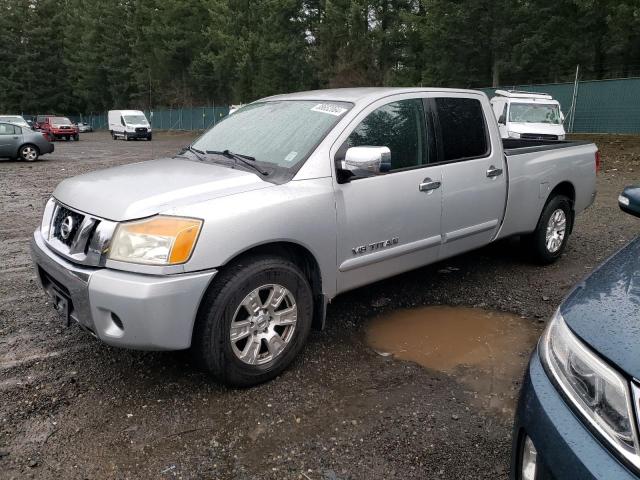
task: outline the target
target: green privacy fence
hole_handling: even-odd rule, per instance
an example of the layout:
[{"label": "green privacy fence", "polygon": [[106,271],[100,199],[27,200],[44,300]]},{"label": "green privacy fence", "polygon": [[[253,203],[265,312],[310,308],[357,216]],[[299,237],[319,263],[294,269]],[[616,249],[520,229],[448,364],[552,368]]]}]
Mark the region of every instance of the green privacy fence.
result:
[{"label": "green privacy fence", "polygon": [[[204,130],[213,126],[229,114],[229,106],[220,106],[218,107],[196,107],[172,109],[144,110],[145,115],[150,122],[153,129],[164,130]],[[95,129],[108,129],[108,125],[107,112],[92,113],[88,115],[81,115],[70,116],[69,118],[75,121],[82,121],[89,124]]]},{"label": "green privacy fence", "polygon": [[[602,133],[635,134],[640,133],[640,78],[587,81],[580,81],[577,86],[576,106],[573,124],[573,133]],[[571,107],[574,88],[574,83],[559,83],[557,84],[520,85],[507,85],[498,88],[532,91],[546,93],[551,95],[560,102],[562,110],[567,117]],[[494,95],[495,88],[483,88],[482,90],[490,97]]]}]

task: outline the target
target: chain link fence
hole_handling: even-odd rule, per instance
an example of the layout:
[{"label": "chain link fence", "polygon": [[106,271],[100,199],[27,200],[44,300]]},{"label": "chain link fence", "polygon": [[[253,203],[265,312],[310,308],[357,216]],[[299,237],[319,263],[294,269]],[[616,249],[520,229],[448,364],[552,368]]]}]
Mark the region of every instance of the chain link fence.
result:
[{"label": "chain link fence", "polygon": [[[580,81],[575,85],[571,83],[515,85],[507,85],[496,88],[486,88],[480,89],[491,98],[497,88],[547,93],[560,102],[562,110],[568,120],[573,114],[573,133],[599,133],[636,134],[640,133],[640,78]],[[571,112],[572,96],[576,87],[575,112]],[[569,125],[565,119],[565,128]]]}]

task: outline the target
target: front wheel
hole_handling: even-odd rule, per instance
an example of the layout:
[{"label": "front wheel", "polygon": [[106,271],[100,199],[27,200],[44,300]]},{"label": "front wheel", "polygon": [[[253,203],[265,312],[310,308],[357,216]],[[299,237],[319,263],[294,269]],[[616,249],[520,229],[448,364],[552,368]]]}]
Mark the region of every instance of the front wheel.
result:
[{"label": "front wheel", "polygon": [[73,137],[74,141],[79,141],[79,134],[75,134]]},{"label": "front wheel", "polygon": [[20,157],[23,161],[32,162],[36,161],[39,156],[39,152],[37,148],[33,145],[23,145],[20,150]]},{"label": "front wheel", "polygon": [[544,208],[535,231],[524,239],[527,243],[535,261],[542,264],[549,264],[554,262],[561,256],[565,249],[568,241],[571,223],[573,218],[573,214],[571,202],[568,198],[562,195],[556,195],[548,201]]},{"label": "front wheel", "polygon": [[313,299],[308,280],[295,264],[283,258],[268,256],[253,256],[227,268],[217,277],[206,295],[200,308],[192,342],[193,352],[200,364],[217,378],[227,384],[240,387],[248,387],[273,379],[287,368],[303,347],[311,329],[313,306]]}]

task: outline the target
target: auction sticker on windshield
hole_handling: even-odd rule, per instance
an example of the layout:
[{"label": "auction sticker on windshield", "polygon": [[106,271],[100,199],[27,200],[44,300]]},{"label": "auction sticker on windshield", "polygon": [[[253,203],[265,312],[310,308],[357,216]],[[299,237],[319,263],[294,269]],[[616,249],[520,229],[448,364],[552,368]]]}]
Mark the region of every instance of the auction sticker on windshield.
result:
[{"label": "auction sticker on windshield", "polygon": [[330,104],[319,104],[310,109],[312,111],[325,113],[336,116],[340,116],[347,111],[347,109],[336,105]]}]

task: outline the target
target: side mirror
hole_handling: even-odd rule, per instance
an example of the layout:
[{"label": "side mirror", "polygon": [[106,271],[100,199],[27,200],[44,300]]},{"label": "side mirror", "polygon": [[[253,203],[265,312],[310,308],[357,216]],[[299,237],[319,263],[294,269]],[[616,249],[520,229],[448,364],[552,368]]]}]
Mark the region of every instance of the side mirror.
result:
[{"label": "side mirror", "polygon": [[356,175],[359,173],[369,172],[375,174],[389,171],[391,166],[391,153],[389,148],[385,146],[359,146],[350,148],[346,151],[344,160],[342,163],[342,168],[351,172]]},{"label": "side mirror", "polygon": [[565,119],[565,115],[561,112],[563,111],[560,111],[560,118],[562,123],[564,123]]},{"label": "side mirror", "polygon": [[640,186],[629,186],[624,188],[623,192],[619,195],[618,199],[618,203],[621,210],[634,216],[640,217]]},{"label": "side mirror", "polygon": [[502,125],[506,125],[506,118],[504,114],[502,114],[499,118],[498,120],[498,124]]}]

